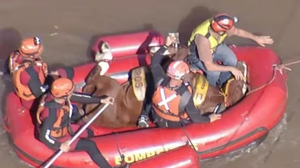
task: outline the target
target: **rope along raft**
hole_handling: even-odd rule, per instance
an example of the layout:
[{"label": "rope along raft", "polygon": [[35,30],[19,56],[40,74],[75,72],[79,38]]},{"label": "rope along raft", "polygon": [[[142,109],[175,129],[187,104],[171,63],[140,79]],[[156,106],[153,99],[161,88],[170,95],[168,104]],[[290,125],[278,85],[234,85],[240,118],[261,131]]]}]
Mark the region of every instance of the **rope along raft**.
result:
[{"label": "rope along raft", "polygon": [[299,64],[300,62],[300,60],[296,60],[298,61],[294,61],[284,64],[277,65],[275,64],[273,65],[274,71],[273,70],[273,75],[270,81],[256,88],[249,91],[246,95],[249,95],[253,93],[262,89],[273,82],[276,76],[278,70],[281,73],[279,74],[283,74],[283,70],[293,71],[292,70],[292,69],[287,66],[290,66],[295,64]]}]

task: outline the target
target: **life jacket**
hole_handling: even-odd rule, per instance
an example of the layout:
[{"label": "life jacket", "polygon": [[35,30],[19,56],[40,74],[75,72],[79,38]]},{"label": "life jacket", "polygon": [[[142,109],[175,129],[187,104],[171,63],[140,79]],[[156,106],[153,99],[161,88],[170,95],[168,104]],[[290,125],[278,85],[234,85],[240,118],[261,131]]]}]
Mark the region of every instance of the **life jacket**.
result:
[{"label": "life jacket", "polygon": [[[29,67],[32,66],[38,66],[39,69],[38,74],[39,79],[42,85],[43,84],[44,84],[48,73],[47,66],[43,61],[39,61],[31,62],[25,61],[14,68],[12,72],[12,77],[13,83],[15,87],[15,91],[17,95],[21,98],[25,100],[32,100],[36,98],[35,96],[30,89],[29,86],[26,86],[21,83],[20,78],[21,73]],[[30,73],[36,73],[36,71],[32,72],[30,72],[29,71],[29,76],[33,76]]]},{"label": "life jacket", "polygon": [[[192,92],[192,88],[187,83],[174,90],[173,90],[169,88],[165,86],[167,85],[162,85],[158,86],[156,91],[154,93],[152,100],[152,105],[154,110],[157,114],[159,116],[167,120],[172,121],[181,121],[179,120],[184,119],[189,120],[188,115],[185,110],[185,107]],[[189,98],[182,98],[185,93],[182,92],[182,90],[185,90],[185,92],[189,92]],[[185,87],[189,88],[187,89],[183,88]]]},{"label": "life jacket", "polygon": [[52,95],[47,94],[42,96],[36,115],[39,126],[42,124],[44,117],[43,118],[44,114],[46,116],[48,115],[43,113],[46,111],[44,111],[45,107],[50,108],[54,108],[58,109],[57,114],[57,119],[54,124],[50,134],[53,138],[59,138],[63,137],[69,133],[70,133],[69,127],[70,121],[70,116],[69,118],[70,111],[70,107],[67,105],[61,105],[54,102],[53,97]]},{"label": "life jacket", "polygon": [[209,40],[211,47],[211,53],[215,53],[214,52],[218,46],[218,45],[222,43],[228,35],[229,34],[225,33],[220,37],[219,41],[212,36],[209,31],[211,24],[211,19],[208,19],[194,29],[190,38],[188,42],[188,46],[190,46],[197,47],[194,45],[196,45],[194,40],[195,40],[196,35],[200,35],[199,34],[205,37]]}]

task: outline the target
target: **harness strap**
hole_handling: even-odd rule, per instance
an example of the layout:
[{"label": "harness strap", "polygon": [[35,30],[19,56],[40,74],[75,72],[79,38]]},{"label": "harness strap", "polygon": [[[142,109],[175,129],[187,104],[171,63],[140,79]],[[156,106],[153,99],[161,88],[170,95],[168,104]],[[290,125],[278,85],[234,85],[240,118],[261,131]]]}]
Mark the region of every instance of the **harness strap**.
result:
[{"label": "harness strap", "polygon": [[179,112],[183,112],[185,109],[192,95],[191,96],[190,92],[186,89],[182,95],[181,99],[180,100],[179,108]]},{"label": "harness strap", "polygon": [[210,34],[212,33],[208,32],[207,33],[205,36],[207,39],[212,35]]},{"label": "harness strap", "polygon": [[154,104],[154,107],[159,111],[164,114],[171,115],[169,116],[177,117],[181,118],[180,114],[183,112],[184,112],[187,105],[191,97],[192,96],[190,92],[188,91],[187,86],[189,86],[189,83],[183,83],[185,84],[181,86],[175,90],[176,94],[176,95],[180,95],[181,97],[179,105],[179,114],[177,115],[176,115],[167,109],[168,111],[161,110],[159,107],[161,105],[157,104],[159,105]]},{"label": "harness strap", "polygon": [[69,105],[69,115],[67,128],[69,132],[71,135],[72,137],[74,134],[74,132],[72,128],[71,127],[71,119],[73,112],[73,107],[69,99],[67,101]]},{"label": "harness strap", "polygon": [[160,107],[154,104],[153,107],[154,107],[160,112],[166,115],[169,115],[173,117],[179,117],[180,119],[180,115],[177,115],[168,110],[169,111],[165,111],[159,108]]},{"label": "harness strap", "polygon": [[[71,120],[66,120],[68,121],[62,121],[60,126],[56,127],[52,127],[54,128],[51,130],[56,131],[61,130],[66,127],[67,127],[68,130],[71,135],[72,135],[73,131],[70,126],[70,122],[69,121]],[[65,110],[62,105],[56,104],[55,104],[52,101],[44,103],[44,106],[50,108],[56,108],[61,110]]]},{"label": "harness strap", "polygon": [[178,93],[181,97],[179,107],[179,111],[180,113],[185,111],[185,109],[192,95],[191,94],[188,89],[188,88],[190,85],[190,84],[186,82],[186,83],[179,88],[178,89]]}]

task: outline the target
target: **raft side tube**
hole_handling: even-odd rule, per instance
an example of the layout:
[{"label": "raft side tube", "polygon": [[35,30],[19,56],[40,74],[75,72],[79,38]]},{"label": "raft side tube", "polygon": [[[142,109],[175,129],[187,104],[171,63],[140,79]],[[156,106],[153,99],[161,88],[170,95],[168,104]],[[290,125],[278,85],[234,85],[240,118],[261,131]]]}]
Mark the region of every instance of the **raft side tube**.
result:
[{"label": "raft side tube", "polygon": [[103,42],[107,42],[109,45],[111,49],[113,55],[113,59],[130,55],[140,54],[144,54],[149,52],[149,46],[159,46],[164,44],[165,40],[163,35],[159,32],[155,30],[150,30],[152,31],[145,31],[132,33],[117,35],[113,35],[101,37],[97,39],[92,48],[92,52],[94,53],[99,52],[99,47]]},{"label": "raft side tube", "polygon": [[161,154],[150,158],[148,159],[137,162],[130,165],[130,168],[151,168],[156,167],[165,168],[169,167],[176,168],[200,168],[200,164],[199,159],[197,156],[197,154],[191,146],[186,145],[181,147],[180,147]]}]

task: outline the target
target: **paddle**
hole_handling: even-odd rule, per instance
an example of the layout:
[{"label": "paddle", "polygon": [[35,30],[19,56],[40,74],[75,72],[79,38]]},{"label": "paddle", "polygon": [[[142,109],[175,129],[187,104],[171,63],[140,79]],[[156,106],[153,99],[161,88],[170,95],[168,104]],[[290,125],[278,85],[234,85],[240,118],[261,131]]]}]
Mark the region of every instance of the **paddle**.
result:
[{"label": "paddle", "polygon": [[[75,134],[69,142],[68,145],[71,145],[79,136],[96,118],[107,108],[109,104],[105,104],[90,120]],[[51,165],[63,152],[62,150],[58,150],[60,151],[48,162],[44,168],[49,168]]]}]

